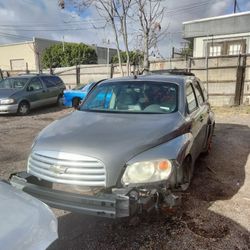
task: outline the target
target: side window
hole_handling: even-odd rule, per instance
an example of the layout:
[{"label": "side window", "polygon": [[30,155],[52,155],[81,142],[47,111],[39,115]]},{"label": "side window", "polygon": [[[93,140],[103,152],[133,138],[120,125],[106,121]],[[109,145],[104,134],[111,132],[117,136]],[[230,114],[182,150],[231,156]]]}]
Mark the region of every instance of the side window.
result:
[{"label": "side window", "polygon": [[48,76],[49,77],[44,76],[43,78],[42,76],[42,79],[48,89],[49,88],[56,87],[56,84],[53,80],[53,78]]},{"label": "side window", "polygon": [[188,84],[186,88],[186,96],[187,102],[188,112],[191,113],[198,107],[195,95],[194,90],[191,84]]},{"label": "side window", "polygon": [[207,92],[203,83],[201,82],[197,82],[199,87],[201,90],[202,91],[204,100],[207,101]]},{"label": "side window", "polygon": [[204,103],[204,99],[202,91],[199,84],[197,83],[199,82],[195,82],[194,84],[195,92],[197,99],[197,100],[200,106],[201,105]]},{"label": "side window", "polygon": [[44,87],[42,87],[42,83],[40,79],[37,77],[36,77],[32,79],[29,84],[29,89],[35,91],[40,90]]},{"label": "side window", "polygon": [[57,85],[59,85],[63,83],[61,79],[57,76],[51,76],[51,80]]}]

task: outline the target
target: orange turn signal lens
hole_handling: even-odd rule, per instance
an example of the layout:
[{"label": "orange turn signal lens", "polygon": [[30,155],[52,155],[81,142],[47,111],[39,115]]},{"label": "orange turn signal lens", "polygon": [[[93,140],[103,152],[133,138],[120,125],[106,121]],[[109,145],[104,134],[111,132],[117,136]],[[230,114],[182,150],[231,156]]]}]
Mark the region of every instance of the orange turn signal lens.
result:
[{"label": "orange turn signal lens", "polygon": [[164,160],[164,161],[159,162],[158,169],[163,171],[169,169],[171,167],[171,163],[168,161]]}]

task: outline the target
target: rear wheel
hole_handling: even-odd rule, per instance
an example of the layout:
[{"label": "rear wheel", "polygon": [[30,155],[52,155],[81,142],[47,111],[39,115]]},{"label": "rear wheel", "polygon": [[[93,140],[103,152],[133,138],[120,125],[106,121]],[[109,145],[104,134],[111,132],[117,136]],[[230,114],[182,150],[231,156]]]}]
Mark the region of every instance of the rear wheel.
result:
[{"label": "rear wheel", "polygon": [[72,107],[77,108],[78,108],[79,105],[81,101],[81,99],[77,97],[75,97],[74,99],[73,97],[72,103]]},{"label": "rear wheel", "polygon": [[30,111],[30,106],[28,102],[24,101],[23,101],[19,104],[17,113],[20,115],[27,115]]}]

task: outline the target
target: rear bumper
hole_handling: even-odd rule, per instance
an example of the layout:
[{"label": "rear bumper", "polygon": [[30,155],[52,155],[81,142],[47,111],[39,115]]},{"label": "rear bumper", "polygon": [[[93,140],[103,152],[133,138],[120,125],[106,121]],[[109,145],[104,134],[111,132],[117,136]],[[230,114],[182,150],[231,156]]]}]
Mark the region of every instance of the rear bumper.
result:
[{"label": "rear bumper", "polygon": [[9,105],[0,105],[0,114],[15,113],[17,112],[18,108],[18,104],[11,104]]},{"label": "rear bumper", "polygon": [[38,181],[36,178],[36,183],[30,181],[35,178],[25,172],[21,172],[13,175],[10,177],[10,181],[11,185],[39,199],[48,205],[52,207],[69,211],[82,213],[92,215],[112,218],[125,217],[130,216],[130,201],[129,197],[125,195],[109,194],[101,194],[97,196],[90,196],[77,194],[63,191],[55,190],[51,188],[44,186],[44,181],[41,181],[40,186]]}]

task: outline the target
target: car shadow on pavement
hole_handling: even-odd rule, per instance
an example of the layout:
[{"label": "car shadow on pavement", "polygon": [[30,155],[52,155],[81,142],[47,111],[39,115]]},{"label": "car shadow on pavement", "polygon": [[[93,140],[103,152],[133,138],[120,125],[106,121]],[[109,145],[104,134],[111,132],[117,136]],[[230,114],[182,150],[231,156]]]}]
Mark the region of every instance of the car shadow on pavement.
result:
[{"label": "car shadow on pavement", "polygon": [[62,105],[49,105],[49,106],[37,108],[33,110],[30,111],[29,116],[40,115],[52,113],[61,111],[62,110],[67,110],[68,108]]},{"label": "car shadow on pavement", "polygon": [[[245,168],[250,169],[250,164],[247,160],[250,152],[250,130],[248,126],[233,124],[217,124],[213,141],[212,149],[210,155],[205,157],[201,157],[197,160],[194,178],[191,187],[182,196],[183,201],[181,207],[172,213],[164,211],[148,215],[137,224],[133,226],[128,223],[128,220],[115,220],[99,218],[71,213],[62,216],[58,218],[59,238],[49,249],[225,249],[229,250],[250,249],[249,222],[249,210],[247,210],[249,203],[249,190],[250,180],[245,181]],[[248,200],[243,200],[246,195]]]}]

